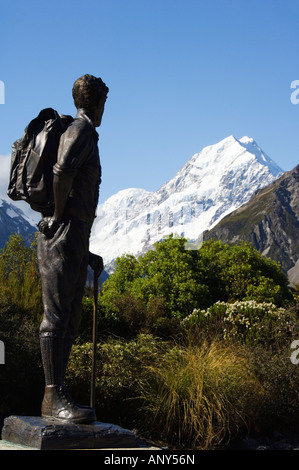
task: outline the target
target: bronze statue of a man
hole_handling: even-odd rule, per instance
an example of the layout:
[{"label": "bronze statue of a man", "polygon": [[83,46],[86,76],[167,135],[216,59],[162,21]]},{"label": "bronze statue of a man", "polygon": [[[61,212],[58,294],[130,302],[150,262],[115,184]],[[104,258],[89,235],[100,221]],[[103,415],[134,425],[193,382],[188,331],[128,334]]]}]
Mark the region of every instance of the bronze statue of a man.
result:
[{"label": "bronze statue of a man", "polygon": [[77,334],[81,318],[81,312],[88,265],[98,272],[102,271],[102,258],[89,252],[89,240],[92,225],[95,217],[101,179],[101,168],[98,149],[98,134],[95,128],[100,126],[109,89],[100,78],[89,75],[84,75],[75,81],[72,92],[77,115],[60,139],[57,161],[53,169],[54,177],[53,186],[55,207],[53,215],[45,217],[39,222],[38,257],[39,268],[42,281],[42,289],[44,312],[40,328],[40,345],[45,378],[45,391],[41,411],[42,417],[58,418],[69,422],[82,423],[90,422],[96,419],[94,410],[90,407],[77,405],[69,396],[64,385],[65,373],[72,345]]}]

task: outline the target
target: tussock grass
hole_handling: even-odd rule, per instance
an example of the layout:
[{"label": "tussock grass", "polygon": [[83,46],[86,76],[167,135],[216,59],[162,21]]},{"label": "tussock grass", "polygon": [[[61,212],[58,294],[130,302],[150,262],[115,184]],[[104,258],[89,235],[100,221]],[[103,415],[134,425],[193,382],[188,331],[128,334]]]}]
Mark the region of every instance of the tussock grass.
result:
[{"label": "tussock grass", "polygon": [[152,432],[172,445],[192,448],[209,449],[223,444],[242,428],[248,428],[254,420],[263,394],[262,389],[257,379],[248,369],[248,361],[243,357],[241,348],[231,346],[225,346],[215,342],[209,345],[189,346],[185,349],[177,348],[173,349],[161,359],[160,363],[147,368],[148,375],[143,375],[143,379],[140,383],[146,416],[147,426],[151,423]]}]

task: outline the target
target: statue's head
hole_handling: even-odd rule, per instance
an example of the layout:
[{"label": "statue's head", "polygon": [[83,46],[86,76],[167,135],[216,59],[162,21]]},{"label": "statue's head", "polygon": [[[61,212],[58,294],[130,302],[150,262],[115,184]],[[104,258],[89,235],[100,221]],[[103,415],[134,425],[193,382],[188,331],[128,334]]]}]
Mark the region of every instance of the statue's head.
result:
[{"label": "statue's head", "polygon": [[101,78],[97,78],[91,75],[86,74],[76,80],[73,86],[72,93],[75,105],[77,109],[84,109],[86,112],[94,117],[94,122],[96,126],[100,126],[105,103],[109,89],[102,80]]}]

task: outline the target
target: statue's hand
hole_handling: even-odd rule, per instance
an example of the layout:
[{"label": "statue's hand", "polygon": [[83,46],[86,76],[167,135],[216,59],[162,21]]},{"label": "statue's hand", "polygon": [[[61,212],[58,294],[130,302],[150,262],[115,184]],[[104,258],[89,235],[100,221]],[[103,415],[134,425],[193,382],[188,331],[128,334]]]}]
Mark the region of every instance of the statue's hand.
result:
[{"label": "statue's hand", "polygon": [[99,277],[103,270],[103,258],[100,256],[89,252],[89,264],[90,266],[93,270],[96,277]]},{"label": "statue's hand", "polygon": [[60,224],[59,223],[55,218],[51,217],[47,217],[43,219],[38,223],[38,227],[39,231],[45,235],[50,238],[50,237],[54,235],[54,234],[57,230]]}]

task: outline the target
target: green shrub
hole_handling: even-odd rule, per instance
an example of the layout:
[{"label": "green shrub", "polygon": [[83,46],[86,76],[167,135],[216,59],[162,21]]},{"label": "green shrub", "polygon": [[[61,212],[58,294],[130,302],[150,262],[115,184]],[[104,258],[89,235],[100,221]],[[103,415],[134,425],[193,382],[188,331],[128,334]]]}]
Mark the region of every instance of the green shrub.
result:
[{"label": "green shrub", "polygon": [[249,366],[260,383],[264,392],[257,421],[257,426],[260,432],[264,433],[279,429],[283,432],[288,433],[297,432],[299,424],[299,391],[298,387],[299,381],[299,364],[293,364],[290,359],[292,351],[290,347],[292,341],[286,341],[285,345],[276,351],[257,345],[253,347],[248,347],[246,352]]},{"label": "green shrub", "polygon": [[202,335],[208,337],[212,337],[216,334],[220,339],[227,340],[234,340],[242,344],[253,344],[260,343],[269,346],[284,344],[286,340],[292,337],[296,330],[298,323],[296,316],[286,309],[278,307],[271,303],[261,303],[252,300],[248,301],[239,301],[232,303],[218,302],[205,310],[196,309],[180,323],[188,331],[194,329]]},{"label": "green shrub", "polygon": [[[145,366],[158,361],[165,350],[166,343],[156,340],[152,335],[140,334],[133,340],[127,341],[123,339],[110,337],[104,342],[98,344],[97,351],[96,407],[99,419],[113,421],[118,423],[134,425],[134,421],[140,412],[137,402],[138,390],[140,378],[145,371]],[[67,372],[67,382],[74,397],[79,401],[89,402],[92,355],[92,343],[73,346]]]},{"label": "green shrub", "polygon": [[[270,348],[260,343],[240,344],[236,342],[220,340],[198,341],[194,338],[185,346],[156,339],[151,335],[139,335],[134,339],[128,340],[113,338],[98,344],[96,392],[96,408],[98,419],[136,429],[140,435],[163,445],[177,447],[208,449],[223,446],[232,438],[252,432],[261,432],[299,424],[299,398],[298,394],[299,366],[291,363],[290,356],[291,352],[290,348],[291,340],[287,340],[284,348]],[[82,403],[89,404],[92,344],[74,345],[67,373],[67,381],[72,396]]]},{"label": "green shrub", "polygon": [[[185,447],[211,448],[225,442],[232,435],[251,426],[255,420],[259,404],[262,399],[262,391],[258,382],[250,370],[241,348],[215,343],[211,345],[193,345],[186,348],[159,340],[150,335],[139,335],[136,339],[128,341],[114,339],[98,345],[96,393],[96,408],[98,419],[111,421],[138,430],[139,434],[149,439],[153,439],[163,444]],[[68,383],[72,395],[86,404],[89,400],[89,391],[92,344],[74,346],[67,373]],[[250,396],[255,396],[254,402],[250,401]]]},{"label": "green shrub", "polygon": [[27,312],[9,304],[6,299],[0,295],[0,340],[4,342],[5,348],[5,364],[0,366],[0,412],[39,414],[44,385],[44,378],[41,360],[39,338],[39,324]]},{"label": "green shrub", "polygon": [[41,362],[39,339],[39,326],[43,311],[40,276],[38,270],[36,248],[36,237],[28,247],[20,235],[13,234],[0,252],[0,339],[5,345],[5,365],[0,366],[0,411],[39,413],[43,390],[44,380]]},{"label": "green shrub", "polygon": [[288,286],[287,278],[278,264],[264,257],[249,244],[244,243],[240,246],[229,247],[220,242],[206,241],[199,250],[186,250],[186,239],[171,237],[154,245],[154,249],[137,259],[130,255],[117,258],[115,271],[105,283],[99,301],[102,318],[111,320],[110,327],[123,329],[123,336],[133,336],[141,332],[147,332],[158,334],[156,325],[164,323],[162,319],[178,318],[182,319],[195,309],[207,309],[218,301],[229,302],[252,300],[261,303],[271,303],[280,307],[288,304],[293,298]]}]

